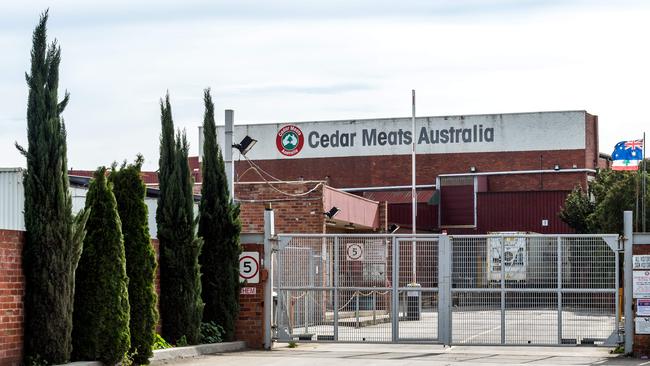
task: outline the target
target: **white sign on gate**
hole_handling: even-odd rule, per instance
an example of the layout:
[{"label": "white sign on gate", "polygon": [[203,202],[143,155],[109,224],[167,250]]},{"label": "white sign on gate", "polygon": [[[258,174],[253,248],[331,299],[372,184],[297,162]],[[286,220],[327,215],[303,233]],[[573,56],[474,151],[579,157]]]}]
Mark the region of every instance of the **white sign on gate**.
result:
[{"label": "white sign on gate", "polygon": [[363,261],[364,259],[364,244],[362,243],[350,243],[346,244],[346,259],[349,261]]},{"label": "white sign on gate", "polygon": [[250,284],[254,284],[259,283],[259,273],[260,269],[259,258],[259,252],[242,252],[239,259],[240,275],[240,283],[245,281]]},{"label": "white sign on gate", "polygon": [[633,269],[650,269],[650,255],[633,255]]},{"label": "white sign on gate", "polygon": [[650,270],[634,270],[633,273],[633,298],[650,298]]}]

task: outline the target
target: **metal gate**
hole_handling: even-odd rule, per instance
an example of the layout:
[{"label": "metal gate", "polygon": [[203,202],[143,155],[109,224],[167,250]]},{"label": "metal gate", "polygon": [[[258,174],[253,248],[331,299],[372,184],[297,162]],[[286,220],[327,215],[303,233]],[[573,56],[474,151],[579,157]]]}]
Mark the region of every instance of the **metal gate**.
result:
[{"label": "metal gate", "polygon": [[517,344],[544,345],[573,344],[616,344],[619,340],[619,320],[618,237],[614,235],[527,235],[513,233],[501,235],[465,236],[430,235],[296,234],[278,236],[278,246],[273,256],[274,322],[275,338],[280,341],[401,342],[424,342],[450,344]]}]

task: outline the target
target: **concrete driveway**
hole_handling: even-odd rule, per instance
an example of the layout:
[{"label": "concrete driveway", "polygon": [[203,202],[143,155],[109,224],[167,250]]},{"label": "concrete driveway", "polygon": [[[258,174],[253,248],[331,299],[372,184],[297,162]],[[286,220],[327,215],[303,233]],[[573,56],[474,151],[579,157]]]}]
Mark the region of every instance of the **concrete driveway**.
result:
[{"label": "concrete driveway", "polygon": [[589,347],[530,347],[502,346],[498,347],[468,346],[445,348],[438,345],[370,344],[311,344],[301,344],[292,350],[283,345],[271,351],[250,351],[224,354],[174,361],[174,365],[201,366],[213,365],[234,366],[260,366],[265,365],[276,366],[314,366],[318,365],[335,366],[409,365],[461,365],[465,366],[480,365],[642,365],[650,365],[650,360],[632,359],[609,354],[609,348]]}]

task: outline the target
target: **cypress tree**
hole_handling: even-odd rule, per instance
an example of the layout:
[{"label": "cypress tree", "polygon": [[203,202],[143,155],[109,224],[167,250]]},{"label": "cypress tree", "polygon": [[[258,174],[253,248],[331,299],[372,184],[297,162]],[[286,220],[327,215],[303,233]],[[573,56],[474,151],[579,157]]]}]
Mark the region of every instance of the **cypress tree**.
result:
[{"label": "cypress tree", "polygon": [[83,211],[73,217],[71,196],[68,189],[66,132],[64,120],[61,115],[69,100],[67,91],[62,101],[58,101],[59,64],[61,55],[60,48],[55,41],[48,46],[46,31],[48,11],[42,14],[33,34],[33,44],[31,52],[31,72],[25,77],[29,88],[27,116],[28,149],[15,145],[26,158],[27,168],[24,178],[25,203],[24,214],[26,233],[22,262],[25,279],[24,312],[24,357],[26,363],[64,363],[69,360],[72,346],[71,338],[74,291],[74,275],[80,256],[85,233],[84,228],[88,214]]},{"label": "cypress tree", "polygon": [[130,309],[130,327],[132,360],[137,364],[148,364],[155,338],[155,329],[158,318],[156,306],[157,297],[154,286],[156,263],[155,253],[151,243],[148,225],[148,211],[145,202],[146,188],[140,174],[144,159],[139,154],[134,164],[123,164],[120,170],[116,170],[114,166],[109,178],[112,184],[122,225],[126,260],[126,269],[129,280],[128,290]]},{"label": "cypress tree", "polygon": [[84,242],[83,251],[76,274],[77,286],[74,305],[73,352],[74,358],[78,360],[98,360],[107,365],[113,365],[122,360],[130,346],[129,320],[128,281],[126,273],[124,245],[117,205],[111,186],[107,183],[105,167],[101,167],[95,173],[87,194],[85,207],[90,213],[86,227],[87,233]]},{"label": "cypress tree", "polygon": [[175,139],[169,94],[167,94],[164,103],[161,99],[161,118],[162,128],[159,167],[159,185],[160,193],[156,215],[160,248],[161,287],[160,308],[162,323],[162,336],[173,343],[177,343],[184,337],[189,344],[197,344],[200,339],[200,327],[203,309],[203,303],[201,299],[201,289],[200,268],[198,263],[202,242],[196,235],[196,223],[193,212],[193,184],[187,159],[188,155],[188,144],[185,134],[179,131]]},{"label": "cypress tree", "polygon": [[239,241],[239,235],[241,226],[239,220],[239,206],[232,203],[230,199],[223,158],[221,151],[217,143],[214,115],[214,105],[208,88],[204,92],[204,99],[205,109],[203,127],[204,139],[202,169],[203,180],[202,184],[199,219],[199,235],[204,241],[204,246],[199,260],[202,270],[202,294],[205,305],[203,318],[204,322],[212,321],[222,326],[224,330],[223,340],[230,341],[234,340],[235,326],[239,311],[239,256],[241,252]]}]

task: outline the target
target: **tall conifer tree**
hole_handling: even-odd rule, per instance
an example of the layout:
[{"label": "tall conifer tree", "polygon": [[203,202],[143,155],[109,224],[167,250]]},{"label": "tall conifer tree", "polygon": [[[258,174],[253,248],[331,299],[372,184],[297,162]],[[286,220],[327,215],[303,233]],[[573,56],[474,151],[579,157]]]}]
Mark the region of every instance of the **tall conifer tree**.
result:
[{"label": "tall conifer tree", "polygon": [[193,212],[193,185],[188,162],[188,145],[185,133],[179,133],[174,139],[174,130],[169,95],[168,93],[163,103],[161,99],[161,115],[162,129],[160,151],[159,172],[160,196],[158,202],[156,217],[160,247],[161,287],[160,307],[163,337],[176,344],[183,336],[189,344],[199,343],[203,304],[201,297],[201,283],[198,259],[203,241],[196,236],[196,222]]},{"label": "tall conifer tree", "polygon": [[40,362],[61,364],[69,361],[72,347],[71,335],[74,294],[74,276],[81,252],[85,233],[84,228],[87,215],[84,211],[73,217],[71,196],[68,190],[66,130],[61,114],[70,100],[67,91],[62,101],[58,101],[59,68],[61,53],[56,41],[48,46],[46,33],[47,11],[42,14],[33,34],[33,44],[31,54],[31,70],[26,79],[29,88],[27,116],[28,149],[15,145],[27,159],[27,169],[24,177],[26,242],[23,248],[23,267],[25,278],[24,312],[24,357],[26,363]]},{"label": "tall conifer tree", "polygon": [[107,365],[114,365],[122,359],[130,347],[129,323],[128,278],[126,272],[124,246],[120,220],[117,209],[117,204],[111,186],[107,183],[105,166],[95,172],[86,197],[85,207],[90,213],[86,227],[87,233],[84,242],[83,251],[76,274],[77,286],[74,305],[73,352],[75,360],[98,360]]},{"label": "tall conifer tree", "polygon": [[157,299],[154,286],[156,263],[155,253],[151,243],[148,224],[148,211],[145,201],[146,188],[141,176],[141,168],[144,161],[142,156],[138,155],[135,164],[123,165],[118,171],[115,164],[109,178],[112,183],[122,225],[126,260],[126,268],[129,279],[129,289],[131,350],[133,361],[137,364],[148,364],[155,338],[155,329],[158,318],[156,303]]},{"label": "tall conifer tree", "polygon": [[234,340],[235,326],[239,310],[239,256],[241,252],[239,241],[240,226],[239,219],[239,207],[231,202],[229,194],[222,153],[217,143],[214,115],[214,105],[208,88],[204,92],[204,99],[205,109],[203,127],[204,139],[202,169],[202,184],[199,220],[199,236],[203,238],[204,245],[200,258],[200,262],[202,270],[202,294],[205,305],[203,318],[205,322],[213,321],[224,328],[224,340],[229,341]]}]

